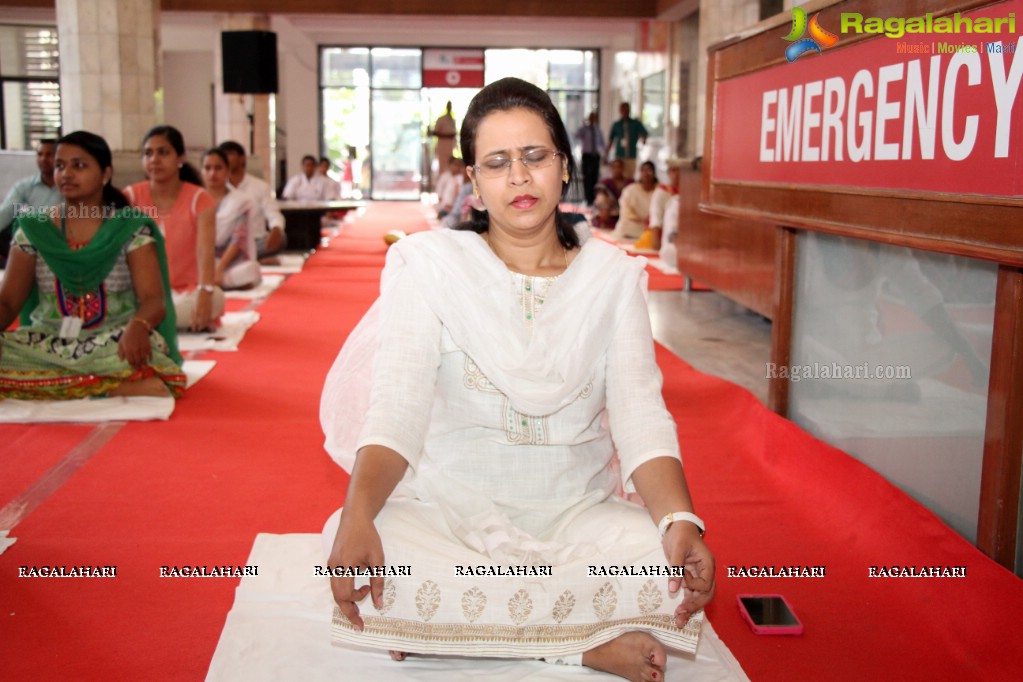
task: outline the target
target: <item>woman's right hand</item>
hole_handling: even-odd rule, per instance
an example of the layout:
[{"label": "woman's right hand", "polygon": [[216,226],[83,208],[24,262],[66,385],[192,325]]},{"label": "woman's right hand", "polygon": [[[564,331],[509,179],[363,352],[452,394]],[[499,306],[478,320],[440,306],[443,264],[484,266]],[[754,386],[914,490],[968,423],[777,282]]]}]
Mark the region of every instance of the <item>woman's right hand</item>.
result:
[{"label": "woman's right hand", "polygon": [[[384,556],[380,537],[371,519],[361,519],[343,510],[338,530],[328,562],[329,567],[364,568],[384,566]],[[370,583],[357,589],[353,586],[356,580],[352,577],[332,577],[330,581],[332,594],[342,613],[361,631],[365,627],[356,603],[362,600],[370,593],[374,604],[378,608],[382,606],[384,578],[375,576],[370,578]]]},{"label": "woman's right hand", "polygon": [[190,326],[190,330],[194,332],[200,332],[209,329],[212,316],[212,305],[213,293],[203,289],[199,289],[197,294]]}]

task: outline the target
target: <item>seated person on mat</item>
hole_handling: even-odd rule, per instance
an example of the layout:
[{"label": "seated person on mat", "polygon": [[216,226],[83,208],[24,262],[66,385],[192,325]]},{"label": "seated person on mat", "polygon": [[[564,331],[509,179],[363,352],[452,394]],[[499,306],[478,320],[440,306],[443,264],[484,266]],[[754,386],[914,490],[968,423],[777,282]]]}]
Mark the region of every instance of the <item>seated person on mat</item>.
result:
[{"label": "seated person on mat", "polygon": [[[410,653],[555,659],[607,671],[631,680],[663,680],[667,647],[691,645],[701,619],[695,615],[713,596],[714,559],[702,539],[702,522],[695,516],[680,459],[674,421],[664,405],[644,293],[644,266],[618,249],[569,226],[558,209],[574,170],[570,137],[547,93],[524,81],[510,77],[485,86],[471,102],[461,130],[461,150],[484,208],[458,229],[412,234],[389,249],[379,298],[346,343],[326,381],[321,411],[329,451],[352,474],[343,508],[326,522],[324,537],[329,566],[411,566],[411,577],[370,578],[368,586],[335,574],[329,581],[339,610],[333,632],[340,641],[390,650],[395,661]],[[684,575],[590,577],[590,565],[685,566]],[[458,567],[513,567],[519,575],[475,578],[456,575]],[[643,496],[646,509],[614,495],[622,483]],[[612,465],[617,448],[621,473]]]},{"label": "seated person on mat", "polygon": [[[682,160],[677,158],[670,158],[666,161],[668,177],[668,182],[657,186],[651,198],[646,230],[633,246],[637,249],[648,249],[656,251],[660,251],[662,247],[662,238],[665,231],[665,218],[667,207],[671,200],[678,195]],[[673,231],[675,225],[668,229]]]},{"label": "seated person on mat", "polygon": [[651,202],[658,185],[654,164],[649,160],[640,165],[640,178],[638,182],[632,183],[625,187],[619,200],[620,214],[614,230],[610,236],[617,240],[635,240],[640,238],[647,226]]},{"label": "seated person on mat", "polygon": [[437,199],[436,210],[438,219],[444,219],[455,210],[455,203],[463,185],[467,181],[465,175],[465,164],[463,160],[455,156],[451,156],[446,170],[438,179],[436,186]]},{"label": "seated person on mat", "polygon": [[620,198],[622,193],[626,187],[634,182],[634,178],[625,176],[625,162],[621,159],[616,159],[611,162],[609,167],[610,175],[604,177],[599,180],[597,184],[606,188],[617,202]]},{"label": "seated person on mat", "polygon": [[226,154],[220,148],[213,148],[206,151],[202,159],[202,172],[205,188],[216,203],[216,226],[214,283],[225,290],[236,289],[248,289],[256,286],[262,281],[255,240],[255,231],[259,218],[254,202],[243,192],[230,189],[227,183],[228,165]]},{"label": "seated person on mat", "polygon": [[6,329],[21,312],[21,326],[15,331],[0,332],[0,398],[35,399],[68,399],[95,396],[179,396],[186,382],[180,366],[162,235],[152,220],[130,207],[124,196],[109,184],[112,175],[111,152],[103,138],[80,130],[58,139],[55,177],[64,202],[50,210],[24,213],[17,219],[10,262],[0,292],[0,329]]},{"label": "seated person on mat", "polygon": [[155,219],[166,241],[172,293],[178,328],[198,332],[212,328],[224,310],[224,292],[214,284],[215,209],[213,200],[203,188],[199,174],[187,161],[183,136],[175,127],[164,125],[149,130],[143,141],[143,167],[149,179],[126,187],[125,194],[132,205],[144,210]]},{"label": "seated person on mat", "polygon": [[247,160],[244,147],[235,141],[229,140],[219,144],[220,149],[225,152],[229,163],[229,185],[232,189],[244,192],[256,203],[257,209],[264,218],[257,223],[259,228],[254,232],[258,258],[270,258],[286,248],[285,220],[273,191],[265,181],[247,173]]},{"label": "seated person on mat", "polygon": [[329,201],[337,197],[331,196],[331,189],[327,182],[328,178],[317,173],[317,159],[309,154],[302,158],[302,172],[291,177],[286,184],[281,195],[284,200],[311,202]]},{"label": "seated person on mat", "polygon": [[47,138],[39,140],[36,152],[36,163],[38,172],[15,183],[0,206],[0,270],[4,267],[9,254],[13,233],[13,221],[19,211],[27,209],[41,209],[56,205],[61,201],[60,193],[54,182],[54,169],[55,139]]},{"label": "seated person on mat", "polygon": [[591,219],[591,223],[593,227],[605,229],[613,229],[618,221],[619,213],[619,206],[617,200],[608,188],[598,184],[594,189],[595,198],[593,204],[593,210]]}]

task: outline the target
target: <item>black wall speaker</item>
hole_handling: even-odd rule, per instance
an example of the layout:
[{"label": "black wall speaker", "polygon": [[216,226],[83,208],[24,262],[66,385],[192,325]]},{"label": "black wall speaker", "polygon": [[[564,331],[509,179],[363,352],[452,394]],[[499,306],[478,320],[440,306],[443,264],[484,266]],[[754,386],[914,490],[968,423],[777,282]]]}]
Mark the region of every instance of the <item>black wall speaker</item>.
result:
[{"label": "black wall speaker", "polygon": [[221,33],[222,43],[222,59],[223,89],[225,93],[261,94],[276,93],[278,89],[277,44],[275,33],[263,31],[226,31]]}]

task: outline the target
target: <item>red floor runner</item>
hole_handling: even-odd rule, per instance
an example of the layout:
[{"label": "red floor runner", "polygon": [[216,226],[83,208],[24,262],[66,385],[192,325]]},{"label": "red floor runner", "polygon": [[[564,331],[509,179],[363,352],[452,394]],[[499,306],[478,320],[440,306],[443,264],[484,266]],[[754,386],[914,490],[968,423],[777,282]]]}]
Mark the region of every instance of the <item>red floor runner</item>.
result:
[{"label": "red floor runner", "polygon": [[[0,511],[4,508],[62,459],[90,433],[94,427],[90,425],[48,424],[2,424],[0,428],[0,458],[3,474],[0,478]],[[0,530],[5,527],[0,522]]]},{"label": "red floor runner", "polygon": [[[4,679],[203,679],[233,597],[237,579],[160,579],[160,565],[242,565],[257,532],[315,532],[341,501],[346,476],[324,455],[317,415],[322,379],[347,333],[374,298],[385,249],[379,235],[386,230],[425,228],[417,204],[374,204],[259,308],[263,320],[249,331],[238,353],[212,354],[219,365],[182,400],[169,423],[130,423],[74,476],[12,532],[19,541],[0,557],[1,640]],[[917,504],[851,458],[819,442],[767,411],[744,389],[696,372],[659,346],[667,402],[678,424],[688,474],[699,512],[709,523],[708,540],[719,561],[717,598],[707,611],[717,630],[754,680],[1014,679],[1023,665],[1018,639],[1018,615],[1023,612],[1023,583],[991,562]],[[733,597],[741,591],[782,592],[790,598],[807,628],[799,638],[757,637],[739,620]],[[118,565],[116,580],[18,579],[19,565]],[[871,564],[967,565],[967,579],[868,579]],[[728,565],[791,566],[826,565],[824,579],[744,579],[727,577]],[[9,428],[30,452],[43,441],[20,427]],[[70,432],[56,427],[52,428],[52,444],[71,442]]]}]

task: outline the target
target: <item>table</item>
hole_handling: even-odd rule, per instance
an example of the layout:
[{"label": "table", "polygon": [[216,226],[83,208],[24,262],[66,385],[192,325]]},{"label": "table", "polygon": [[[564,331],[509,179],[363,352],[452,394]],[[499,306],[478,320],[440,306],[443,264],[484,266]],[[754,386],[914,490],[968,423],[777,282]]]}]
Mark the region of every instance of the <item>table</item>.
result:
[{"label": "table", "polygon": [[285,218],[285,231],[287,238],[287,245],[289,249],[312,250],[320,246],[321,234],[321,221],[323,216],[329,213],[337,213],[343,215],[347,212],[365,206],[367,202],[355,200],[336,200],[332,201],[280,201],[279,206]]}]

